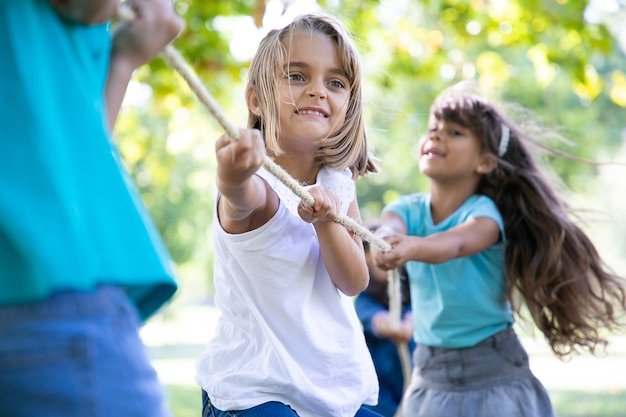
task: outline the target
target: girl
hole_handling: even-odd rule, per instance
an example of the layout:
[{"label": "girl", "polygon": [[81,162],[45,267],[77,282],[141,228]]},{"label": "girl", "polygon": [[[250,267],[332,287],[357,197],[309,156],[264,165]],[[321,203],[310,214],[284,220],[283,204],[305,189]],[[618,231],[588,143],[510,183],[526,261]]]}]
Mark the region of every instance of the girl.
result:
[{"label": "girl", "polygon": [[567,206],[548,185],[526,147],[532,140],[501,112],[483,98],[454,90],[438,97],[431,109],[428,132],[419,142],[419,169],[430,178],[430,192],[404,196],[384,209],[382,234],[393,247],[388,253],[376,252],[376,263],[385,270],[405,264],[410,278],[417,348],[414,356],[415,366],[411,384],[403,400],[404,416],[509,416],[553,416],[554,412],[545,389],[529,370],[527,355],[513,330],[513,311],[520,312],[519,295],[555,353],[561,358],[582,346],[594,353],[598,345],[606,345],[601,328],[616,327],[616,308],[624,309],[624,289],[622,279],[606,269],[591,241],[569,217]]},{"label": "girl", "polygon": [[[216,251],[215,271],[216,303],[221,312],[215,335],[197,361],[197,381],[203,389],[203,416],[325,416],[332,417],[377,415],[361,406],[376,403],[378,389],[375,371],[350,297],[365,289],[369,282],[361,240],[334,220],[340,215],[347,215],[360,223],[354,179],[376,169],[369,155],[363,126],[359,61],[356,50],[342,26],[330,17],[307,15],[298,18],[281,30],[271,31],[262,41],[251,65],[246,93],[250,129],[242,130],[238,142],[223,135],[216,143],[218,197],[216,205],[214,235]],[[302,205],[293,193],[261,166],[267,154],[298,181],[309,186],[308,190],[315,200],[313,206]]]}]

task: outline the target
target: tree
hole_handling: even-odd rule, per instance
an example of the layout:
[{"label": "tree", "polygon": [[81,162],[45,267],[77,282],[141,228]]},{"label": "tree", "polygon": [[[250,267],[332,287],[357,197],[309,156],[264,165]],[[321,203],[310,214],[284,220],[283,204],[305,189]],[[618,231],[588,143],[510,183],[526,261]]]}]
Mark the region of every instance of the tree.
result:
[{"label": "tree", "polygon": [[[359,182],[358,193],[364,219],[378,215],[383,204],[400,194],[425,189],[414,158],[416,141],[425,130],[428,108],[436,94],[451,84],[464,79],[475,79],[486,92],[504,101],[516,102],[531,110],[544,124],[559,130],[573,145],[552,141],[547,144],[587,159],[605,159],[620,147],[626,92],[626,59],[610,29],[610,20],[584,20],[587,4],[581,1],[555,0],[462,1],[458,0],[319,0],[321,10],[339,16],[355,34],[364,64],[364,86],[367,105],[368,136],[382,171]],[[183,269],[191,265],[203,276],[210,276],[211,246],[206,233],[211,227],[213,203],[213,142],[223,131],[198,103],[183,81],[158,58],[136,73],[137,89],[149,92],[141,101],[124,107],[117,134],[131,171],[176,263]],[[251,34],[240,46],[252,47],[272,23],[270,17],[290,14],[300,2],[287,0],[267,2],[260,0],[212,1],[176,0],[175,7],[188,24],[185,31],[174,44],[199,76],[234,124],[244,126],[246,113],[242,90],[249,58],[231,47],[241,33]],[[596,174],[596,167],[551,157],[550,164],[573,190],[584,193]]]}]

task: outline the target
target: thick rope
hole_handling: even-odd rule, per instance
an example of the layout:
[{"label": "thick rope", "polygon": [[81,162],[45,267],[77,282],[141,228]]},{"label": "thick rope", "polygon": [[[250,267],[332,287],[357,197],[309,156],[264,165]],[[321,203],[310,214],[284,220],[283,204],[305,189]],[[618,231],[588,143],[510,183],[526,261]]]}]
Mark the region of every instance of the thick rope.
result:
[{"label": "thick rope", "polygon": [[[232,140],[238,140],[239,135],[238,130],[227,118],[216,102],[206,89],[199,78],[182,56],[170,43],[163,49],[162,54],[166,62],[180,74],[200,101],[210,112]],[[264,161],[264,167],[306,203],[311,206],[314,202],[312,195],[267,155]],[[342,225],[356,234],[362,239],[374,244],[383,252],[391,251],[391,245],[349,217],[340,215],[333,220]],[[136,17],[133,10],[122,2],[118,9],[118,15],[122,20],[131,21]]]},{"label": "thick rope", "polygon": [[[402,309],[402,302],[401,279],[399,269],[388,270],[388,285],[387,290],[389,298],[389,310],[390,324],[393,330],[400,329]],[[412,366],[408,343],[396,343],[399,358],[401,363],[403,379],[403,393],[405,392],[410,382],[412,370]],[[401,416],[401,405],[393,416]]]}]

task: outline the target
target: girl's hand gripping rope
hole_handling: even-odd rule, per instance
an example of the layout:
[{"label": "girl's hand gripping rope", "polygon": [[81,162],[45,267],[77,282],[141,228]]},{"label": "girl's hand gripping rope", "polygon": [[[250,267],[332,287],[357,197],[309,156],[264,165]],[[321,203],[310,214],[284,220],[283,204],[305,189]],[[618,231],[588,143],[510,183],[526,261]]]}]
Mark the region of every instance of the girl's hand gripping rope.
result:
[{"label": "girl's hand gripping rope", "polygon": [[301,218],[308,223],[325,222],[334,221],[340,214],[341,203],[339,197],[330,190],[320,187],[311,187],[309,191],[313,199],[313,204],[310,205],[302,201],[298,208],[298,212]]},{"label": "girl's hand gripping rope", "polygon": [[265,156],[265,147],[262,136],[258,130],[252,129],[240,129],[237,140],[234,140],[227,134],[222,135],[216,142],[215,147],[217,162],[217,172],[218,188],[227,187],[239,187],[245,182],[262,166]]},{"label": "girl's hand gripping rope", "polygon": [[123,4],[127,14],[132,13],[132,19],[125,19],[114,28],[113,52],[119,56],[125,56],[128,65],[132,68],[137,68],[150,60],[156,55],[180,33],[184,26],[183,21],[173,8],[171,0],[130,0]]}]

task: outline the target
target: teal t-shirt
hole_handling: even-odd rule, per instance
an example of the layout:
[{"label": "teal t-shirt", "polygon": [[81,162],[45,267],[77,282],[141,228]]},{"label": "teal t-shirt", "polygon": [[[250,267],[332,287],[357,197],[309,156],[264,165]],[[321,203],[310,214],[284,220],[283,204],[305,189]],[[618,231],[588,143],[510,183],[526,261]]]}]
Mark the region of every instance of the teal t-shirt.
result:
[{"label": "teal t-shirt", "polygon": [[122,162],[106,126],[104,92],[110,48],[108,25],[86,26],[60,19],[47,0],[1,0],[0,5],[0,95],[2,107],[0,118],[0,305],[21,304],[41,300],[56,292],[77,290],[86,291],[101,285],[117,285],[125,287],[130,298],[136,305],[142,318],[147,318],[172,296],[176,288],[171,260]]},{"label": "teal t-shirt", "polygon": [[506,298],[506,285],[503,270],[505,237],[502,218],[494,202],[486,196],[473,195],[467,200],[449,217],[437,224],[433,223],[431,214],[430,195],[425,193],[417,193],[402,197],[383,209],[398,214],[407,225],[408,235],[424,237],[448,230],[473,218],[486,217],[493,219],[499,226],[502,237],[501,241],[482,252],[471,256],[454,259],[440,264],[430,264],[414,261],[407,262],[406,268],[409,276],[414,324],[414,336],[417,343],[431,346],[451,348],[469,347],[498,332],[512,326],[513,318],[510,305]]}]

